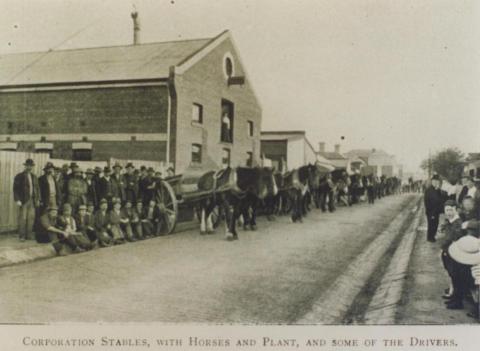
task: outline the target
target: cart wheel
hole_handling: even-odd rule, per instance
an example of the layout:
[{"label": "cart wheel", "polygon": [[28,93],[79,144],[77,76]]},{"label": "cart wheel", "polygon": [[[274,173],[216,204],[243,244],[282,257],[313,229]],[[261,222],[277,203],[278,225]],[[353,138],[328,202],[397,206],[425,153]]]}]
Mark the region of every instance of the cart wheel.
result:
[{"label": "cart wheel", "polygon": [[175,194],[172,187],[169,183],[165,181],[161,181],[157,188],[156,195],[156,200],[161,212],[164,216],[164,220],[162,226],[161,234],[168,234],[172,233],[175,228],[178,216],[178,202]]}]

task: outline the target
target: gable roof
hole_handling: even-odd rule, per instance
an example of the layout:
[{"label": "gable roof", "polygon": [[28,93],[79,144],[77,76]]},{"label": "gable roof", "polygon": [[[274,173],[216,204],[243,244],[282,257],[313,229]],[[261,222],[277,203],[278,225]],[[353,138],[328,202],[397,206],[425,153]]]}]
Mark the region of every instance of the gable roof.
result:
[{"label": "gable roof", "polygon": [[6,87],[15,86],[95,82],[104,81],[121,81],[168,78],[171,66],[179,67],[191,63],[194,58],[202,52],[209,51],[210,46],[225,39],[230,34],[227,30],[213,38],[187,40],[120,46],[104,47],[25,53],[0,55],[0,86]]}]

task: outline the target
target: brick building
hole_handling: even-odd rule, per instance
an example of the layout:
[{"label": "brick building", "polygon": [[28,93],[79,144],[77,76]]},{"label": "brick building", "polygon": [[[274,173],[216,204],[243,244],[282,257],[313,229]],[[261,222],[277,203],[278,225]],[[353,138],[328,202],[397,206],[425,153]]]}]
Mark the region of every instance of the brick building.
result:
[{"label": "brick building", "polygon": [[260,156],[261,107],[253,91],[230,33],[226,31],[214,38],[121,46],[0,55],[0,149],[36,152],[49,152],[53,158],[80,160],[107,160],[111,157],[122,159],[140,159],[173,163],[177,173],[182,173],[190,164],[213,168],[228,164],[237,165],[250,164]]}]

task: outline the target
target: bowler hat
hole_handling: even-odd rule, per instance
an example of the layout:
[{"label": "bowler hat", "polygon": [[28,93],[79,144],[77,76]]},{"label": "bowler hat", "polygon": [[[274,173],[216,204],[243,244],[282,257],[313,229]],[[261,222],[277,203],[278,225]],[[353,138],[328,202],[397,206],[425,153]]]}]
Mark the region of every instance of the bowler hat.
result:
[{"label": "bowler hat", "polygon": [[116,168],[120,168],[121,170],[122,167],[120,163],[119,162],[115,162],[115,163],[112,168],[115,169]]},{"label": "bowler hat", "polygon": [[70,168],[73,168],[71,169],[78,167],[77,163],[75,162],[71,162],[70,164]]},{"label": "bowler hat", "polygon": [[125,168],[135,168],[132,162],[128,162]]},{"label": "bowler hat", "polygon": [[111,169],[109,167],[105,167],[103,171],[105,173],[111,173]]},{"label": "bowler hat", "polygon": [[143,165],[140,167],[141,172],[142,171],[148,170],[147,169],[147,167]]},{"label": "bowler hat", "polygon": [[150,167],[146,170],[150,173],[150,172],[154,173],[155,172],[153,168],[154,167]]},{"label": "bowler hat", "polygon": [[472,236],[467,235],[452,243],[449,248],[448,251],[451,257],[456,261],[462,264],[469,265],[475,265],[480,264],[480,240]]},{"label": "bowler hat", "polygon": [[55,167],[52,162],[47,162],[44,167],[43,170],[45,170],[45,171],[49,169],[55,169]]},{"label": "bowler hat", "polygon": [[88,175],[89,174],[93,175],[96,173],[90,168],[88,168],[85,173]]},{"label": "bowler hat", "polygon": [[97,166],[94,168],[94,172],[99,173],[103,172],[102,171],[101,167]]},{"label": "bowler hat", "polygon": [[440,180],[440,177],[436,174],[432,176],[431,180]]},{"label": "bowler hat", "polygon": [[33,159],[30,158],[26,160],[24,164],[24,166],[35,166],[35,164],[33,160]]}]

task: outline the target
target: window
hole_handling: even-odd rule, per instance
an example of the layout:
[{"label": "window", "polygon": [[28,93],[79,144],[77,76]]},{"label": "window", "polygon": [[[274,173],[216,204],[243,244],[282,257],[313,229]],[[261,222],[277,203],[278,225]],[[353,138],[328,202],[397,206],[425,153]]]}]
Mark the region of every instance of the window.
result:
[{"label": "window", "polygon": [[247,156],[246,165],[248,167],[252,167],[253,165],[253,152],[247,152]]},{"label": "window", "polygon": [[202,146],[199,144],[192,144],[191,161],[193,163],[201,163],[202,161]]},{"label": "window", "polygon": [[92,150],[90,149],[74,149],[73,152],[73,160],[76,161],[91,161],[92,159]]},{"label": "window", "polygon": [[222,167],[225,168],[230,166],[231,156],[231,150],[227,148],[223,148],[225,149],[222,149]]},{"label": "window", "polygon": [[204,123],[203,122],[203,106],[200,104],[194,103],[192,106],[192,122],[200,124]]},{"label": "window", "polygon": [[221,142],[233,143],[233,139],[234,117],[234,104],[227,100],[222,100],[221,105]]},{"label": "window", "polygon": [[230,78],[234,76],[235,72],[234,62],[232,54],[229,52],[228,52],[224,55],[223,62],[223,72],[226,80],[227,79],[228,80]]},{"label": "window", "polygon": [[254,135],[254,125],[253,121],[249,121],[251,120],[247,121],[247,132],[249,137],[253,137]]}]

